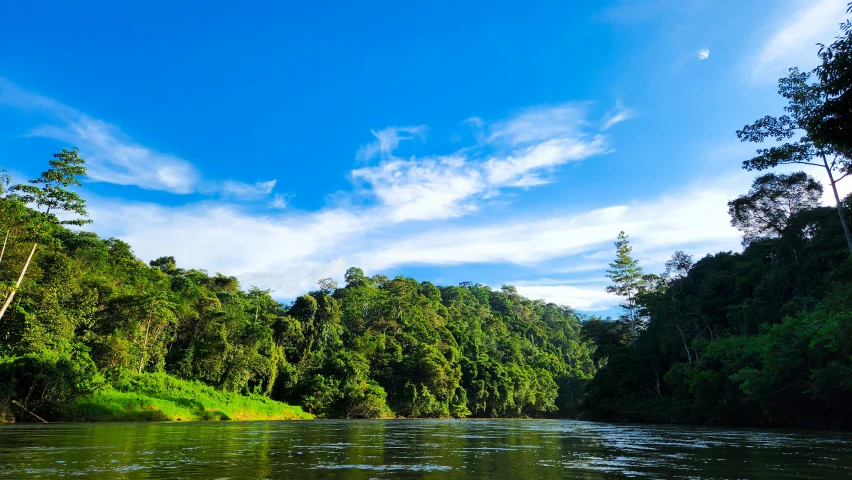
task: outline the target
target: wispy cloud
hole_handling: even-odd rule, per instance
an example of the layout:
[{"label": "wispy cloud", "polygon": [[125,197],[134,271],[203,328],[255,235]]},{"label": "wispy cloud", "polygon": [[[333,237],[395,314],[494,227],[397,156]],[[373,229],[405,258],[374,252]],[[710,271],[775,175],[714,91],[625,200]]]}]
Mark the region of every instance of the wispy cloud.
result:
[{"label": "wispy cloud", "polygon": [[536,263],[564,256],[587,254],[601,251],[601,247],[607,248],[621,229],[633,236],[639,257],[652,258],[652,253],[695,244],[718,247],[738,245],[739,233],[730,226],[726,203],[748,185],[747,175],[735,181],[729,178],[713,186],[697,187],[674,192],[650,201],[609,206],[581,213],[554,215],[540,219],[501,222],[483,226],[431,229],[424,233],[384,242],[370,258],[372,264],[382,268],[409,263],[442,264],[483,263]]},{"label": "wispy cloud", "polygon": [[[675,247],[691,246],[699,253],[738,244],[738,235],[728,225],[724,202],[733,196],[726,181],[722,187],[705,185],[644,202],[605,206],[590,211],[501,219],[479,224],[437,224],[436,220],[458,218],[486,208],[509,189],[532,188],[552,181],[552,174],[563,165],[605,154],[611,150],[604,131],[634,114],[620,105],[601,119],[589,119],[588,104],[570,103],[524,109],[502,121],[470,121],[481,133],[477,144],[445,154],[398,158],[393,153],[401,141],[424,137],[426,126],[394,127],[373,132],[374,141],[361,149],[359,157],[379,162],[350,171],[355,189],[345,195],[365,197],[369,202],[352,202],[307,213],[287,209],[289,196],[274,193],[275,180],[206,182],[189,162],[176,156],[162,154],[133,142],[115,126],[89,117],[52,100],[22,91],[7,83],[0,84],[0,103],[18,109],[36,109],[55,122],[32,132],[78,145],[90,160],[91,172],[97,180],[180,193],[195,192],[218,193],[220,199],[174,206],[94,198],[89,202],[95,230],[101,235],[122,238],[138,249],[136,253],[146,260],[174,254],[182,265],[236,274],[244,284],[273,289],[279,298],[291,298],[314,287],[317,277],[339,278],[348,266],[357,265],[372,273],[407,265],[459,265],[508,262],[526,266],[561,260],[575,265],[577,271],[592,272],[606,261],[601,257],[619,230],[626,229],[633,235],[640,258],[654,262]],[[593,311],[608,305],[595,280],[579,284],[567,279],[562,283],[528,283],[521,286],[524,294]],[[233,201],[265,199],[271,208],[258,213]]]},{"label": "wispy cloud", "polygon": [[395,127],[390,127],[380,130],[372,130],[371,132],[375,140],[361,147],[356,154],[357,158],[364,161],[369,160],[377,156],[390,155],[399,145],[402,140],[412,140],[416,138],[421,138],[425,135],[426,129],[426,125],[419,125],[417,126]]},{"label": "wispy cloud", "polygon": [[787,69],[791,67],[809,68],[815,66],[817,59],[817,43],[829,43],[839,32],[839,24],[846,19],[846,0],[815,0],[806,2],[798,2],[802,6],[797,10],[791,12],[777,25],[767,41],[759,48],[752,60],[752,76],[755,80],[766,81],[773,81],[784,75]]},{"label": "wispy cloud", "polygon": [[23,111],[39,113],[47,123],[29,130],[28,135],[54,139],[79,148],[83,157],[87,160],[89,177],[95,181],[124,185],[133,185],[146,189],[182,194],[197,192],[206,193],[218,193],[237,199],[256,199],[270,193],[276,182],[273,180],[248,184],[232,180],[217,182],[205,180],[191,162],[177,156],[157,151],[135,142],[115,125],[96,119],[52,99],[27,91],[0,77],[0,105]]},{"label": "wispy cloud", "polygon": [[520,294],[532,299],[541,299],[561,305],[566,305],[581,311],[591,312],[607,310],[614,307],[618,303],[618,299],[605,291],[605,282],[596,281],[589,284],[581,286],[566,284],[551,285],[527,284],[515,285]]},{"label": "wispy cloud", "polygon": [[698,55],[697,55],[699,60],[705,60],[709,58],[710,54],[710,50],[706,48],[699,50]]},{"label": "wispy cloud", "polygon": [[254,200],[266,197],[270,194],[276,185],[277,180],[259,181],[253,184],[250,184],[229,180],[222,183],[220,188],[221,192],[224,196],[247,200]]},{"label": "wispy cloud", "polygon": [[[183,265],[237,274],[243,283],[273,289],[279,298],[291,298],[315,286],[317,277],[340,278],[347,267],[356,265],[373,274],[403,265],[456,265],[504,263],[533,266],[560,260],[582,266],[583,282],[573,279],[523,282],[523,294],[592,311],[612,306],[617,301],[602,294],[602,268],[612,255],[612,241],[622,228],[631,235],[637,256],[650,271],[655,271],[676,248],[701,256],[708,252],[739,248],[739,234],[729,226],[725,202],[748,185],[747,175],[691,186],[647,201],[606,206],[594,210],[537,217],[494,220],[489,224],[436,228],[431,224],[413,229],[388,217],[381,206],[360,210],[334,208],[307,214],[257,215],[233,205],[209,202],[173,207],[95,199],[91,202],[95,228],[102,234],[129,240],[143,259],[152,259],[162,255],[175,255]],[[588,272],[601,272],[598,278]]]},{"label": "wispy cloud", "polygon": [[616,107],[605,116],[601,130],[604,131],[608,130],[617,124],[634,117],[636,114],[635,110],[623,106],[621,102],[617,102]]},{"label": "wispy cloud", "polygon": [[575,137],[581,134],[583,128],[587,123],[586,119],[588,103],[566,103],[561,105],[532,107],[521,111],[509,119],[504,121],[494,123],[490,128],[490,134],[487,141],[493,144],[507,144],[512,146],[525,145],[557,138]]},{"label": "wispy cloud", "polygon": [[289,204],[290,196],[282,194],[274,194],[273,199],[269,202],[269,206],[276,209],[283,209],[287,208]]},{"label": "wispy cloud", "polygon": [[30,131],[30,135],[51,138],[78,147],[82,155],[89,162],[89,176],[92,180],[122,185],[135,185],[146,189],[159,190],[181,194],[191,193],[197,190],[201,175],[192,164],[172,155],[160,153],[133,142],[116,127],[108,123],[88,117],[81,113],[74,116],[62,118],[64,125],[56,126],[39,126]]},{"label": "wispy cloud", "polygon": [[379,166],[362,168],[350,172],[354,181],[368,184],[369,188],[365,193],[377,198],[393,221],[445,219],[459,216],[477,209],[477,204],[474,197],[485,190],[486,184],[477,168],[468,164],[464,157],[443,157],[407,160],[395,159],[383,162]]},{"label": "wispy cloud", "polygon": [[[478,126],[490,132],[483,144],[475,148],[467,148],[445,155],[403,158],[394,157],[387,149],[380,164],[355,169],[349,174],[355,183],[366,186],[361,192],[377,199],[386,216],[397,222],[412,220],[433,220],[459,217],[478,210],[482,201],[491,199],[507,188],[529,188],[551,182],[547,176],[556,168],[569,162],[581,160],[606,153],[608,149],[605,137],[590,131],[584,108],[576,103],[527,109],[506,120],[488,124],[479,119]],[[399,128],[382,130],[397,142]],[[391,146],[395,142],[384,142]]]}]

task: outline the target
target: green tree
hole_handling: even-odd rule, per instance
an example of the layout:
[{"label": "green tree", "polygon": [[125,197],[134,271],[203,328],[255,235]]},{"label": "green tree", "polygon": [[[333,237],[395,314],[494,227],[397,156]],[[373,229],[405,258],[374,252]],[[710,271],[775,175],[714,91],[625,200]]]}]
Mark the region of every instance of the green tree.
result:
[{"label": "green tree", "polygon": [[825,95],[821,84],[809,83],[810,73],[800,71],[796,68],[792,68],[787,75],[779,80],[779,94],[789,102],[784,108],[786,114],[779,117],[766,116],[736,132],[741,141],[760,143],[772,139],[778,142],[787,142],[776,146],[758,149],[757,156],[743,162],[743,168],[747,170],[763,170],[787,164],[800,164],[820,167],[825,170],[836,202],[836,207],[846,239],[850,255],[852,255],[852,236],[846,221],[842,203],[837,190],[837,182],[845,178],[852,170],[852,159],[844,154],[843,150],[812,136],[809,132],[820,115],[819,110],[824,105]]},{"label": "green tree", "polygon": [[2,258],[5,252],[11,230],[11,226],[12,220],[15,215],[11,208],[20,204],[12,199],[7,199],[6,196],[11,182],[11,178],[6,169],[0,168],[0,217],[4,226],[5,231],[3,244],[0,250],[0,262],[2,262]]},{"label": "green tree", "polygon": [[613,283],[605,289],[609,293],[613,293],[625,299],[620,305],[624,312],[623,319],[629,324],[631,339],[635,339],[638,325],[641,321],[638,315],[638,310],[636,301],[637,297],[648,285],[648,280],[637,260],[632,257],[632,248],[628,236],[621,230],[615,243],[616,249],[616,258],[610,265],[610,269],[607,270],[607,276]]},{"label": "green tree", "polygon": [[317,281],[317,285],[320,287],[320,291],[326,294],[330,294],[334,292],[338,287],[338,283],[334,279],[330,278],[324,278]]},{"label": "green tree", "polygon": [[[30,181],[30,185],[20,184],[14,186],[10,189],[18,193],[22,202],[26,204],[33,204],[40,214],[33,225],[36,237],[28,257],[15,284],[8,294],[3,305],[0,309],[0,320],[4,315],[23,279],[38,246],[39,241],[54,225],[82,225],[92,222],[85,218],[87,214],[84,200],[76,193],[68,189],[71,185],[80,186],[79,178],[86,176],[85,160],[79,157],[76,148],[72,150],[64,149],[50,160],[50,168],[37,178]],[[80,216],[77,218],[58,218],[57,212]]]},{"label": "green tree", "polygon": [[[829,46],[821,45],[819,52],[821,64],[814,70],[822,87],[824,102],[816,108],[816,114],[808,124],[810,135],[823,144],[832,145],[837,149],[843,151],[848,157],[852,151],[852,23],[848,20],[841,25],[841,34]],[[850,3],[846,13],[852,13],[852,3]]]},{"label": "green tree", "polygon": [[786,227],[791,217],[800,212],[818,207],[822,198],[823,188],[818,182],[803,172],[797,172],[788,175],[768,173],[755,179],[749,192],[728,203],[731,224],[743,233],[743,243],[747,244],[759,238],[778,237]]}]

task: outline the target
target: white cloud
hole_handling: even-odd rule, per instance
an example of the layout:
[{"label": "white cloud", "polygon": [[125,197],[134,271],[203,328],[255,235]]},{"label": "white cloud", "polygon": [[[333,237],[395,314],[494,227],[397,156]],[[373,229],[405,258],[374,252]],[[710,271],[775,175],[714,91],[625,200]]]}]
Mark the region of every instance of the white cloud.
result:
[{"label": "white cloud", "polygon": [[177,156],[156,151],[135,142],[113,124],[93,118],[54,100],[25,90],[0,77],[0,104],[21,111],[38,113],[51,123],[30,130],[29,135],[55,139],[80,149],[81,156],[87,160],[89,179],[121,185],[132,185],[151,190],[159,190],[179,194],[196,192],[221,194],[237,199],[255,199],[269,194],[275,185],[275,180],[247,184],[237,181],[213,182],[203,180],[200,173],[191,163]]},{"label": "white cloud", "polygon": [[[589,311],[612,307],[618,299],[602,296],[603,267],[609,259],[616,234],[624,228],[631,236],[637,257],[652,272],[676,249],[683,249],[700,257],[707,252],[739,248],[739,234],[729,226],[725,202],[744,190],[750,178],[740,175],[679,190],[649,201],[607,206],[586,212],[558,214],[524,219],[512,218],[483,225],[436,228],[430,224],[418,228],[396,223],[381,205],[363,210],[329,209],[309,214],[258,215],[231,205],[212,202],[173,207],[95,199],[90,203],[95,228],[101,235],[121,237],[135,247],[145,261],[164,255],[175,255],[182,266],[202,268],[237,275],[244,284],[273,289],[278,298],[292,298],[314,288],[317,277],[340,278],[348,266],[359,266],[370,274],[405,265],[457,265],[491,263],[512,263],[529,266],[549,264],[561,259],[582,268],[585,278],[515,284],[523,294]],[[599,272],[599,277],[590,276],[588,272]]]},{"label": "white cloud", "polygon": [[378,156],[384,156],[389,155],[398,147],[400,142],[404,140],[412,140],[416,138],[421,138],[425,135],[426,125],[417,125],[419,126],[395,127],[390,127],[380,130],[372,130],[371,132],[375,139],[374,141],[363,146],[359,150],[356,155],[358,159],[366,161]]},{"label": "white cloud", "polygon": [[[479,118],[478,125],[491,131],[488,139],[477,148],[465,148],[444,156],[413,157],[405,159],[392,156],[391,151],[400,138],[397,132],[409,129],[391,128],[382,130],[383,134],[373,133],[377,140],[373,145],[375,152],[382,151],[383,159],[378,165],[361,167],[349,173],[353,182],[367,187],[360,192],[378,200],[385,217],[397,222],[412,220],[433,220],[459,217],[478,210],[481,202],[499,195],[504,188],[529,188],[551,182],[546,177],[556,168],[569,162],[581,160],[609,152],[604,135],[589,133],[584,110],[573,103],[554,106],[528,109],[509,119],[488,126]],[[393,141],[380,140],[389,138]]]},{"label": "white cloud", "polygon": [[768,81],[776,80],[785,74],[788,68],[797,67],[808,69],[817,64],[817,43],[830,43],[839,32],[839,24],[846,19],[846,0],[812,0],[798,3],[801,7],[787,16],[769,37],[768,41],[760,47],[752,62],[752,77],[757,80]]},{"label": "white cloud", "polygon": [[61,126],[42,126],[31,130],[31,135],[56,139],[79,148],[82,156],[88,161],[88,175],[92,180],[122,185],[136,185],[145,189],[160,190],[181,194],[190,193],[197,189],[201,176],[193,165],[175,156],[154,151],[138,144],[129,139],[115,126],[99,120],[93,119],[82,114],[63,118],[65,124]]},{"label": "white cloud", "polygon": [[282,194],[275,194],[273,198],[269,204],[272,208],[279,209],[286,209],[289,204],[289,196]]},{"label": "white cloud", "polygon": [[709,58],[710,54],[710,50],[706,48],[702,49],[698,52],[698,56],[699,60],[705,60]]},{"label": "white cloud", "polygon": [[[608,152],[604,136],[596,135],[590,138],[582,136],[552,139],[526,148],[504,157],[488,159],[484,166],[490,184],[495,187],[504,186],[523,186],[525,180],[528,184],[539,184],[544,183],[537,177],[531,177],[544,170],[549,169],[568,162],[580,160]],[[536,178],[535,182],[529,183],[530,178]]]},{"label": "white cloud", "polygon": [[[181,265],[237,275],[244,284],[273,289],[279,298],[291,298],[315,287],[317,277],[339,278],[347,267],[355,265],[373,273],[405,265],[462,265],[476,263],[512,263],[531,266],[546,262],[569,263],[573,266],[553,271],[598,271],[618,231],[625,228],[633,237],[637,255],[653,265],[676,248],[688,247],[699,253],[738,246],[739,235],[728,226],[726,203],[736,182],[706,183],[649,201],[607,206],[585,212],[565,212],[536,217],[509,218],[473,226],[424,224],[412,221],[456,218],[484,208],[508,188],[530,188],[549,182],[556,167],[609,152],[603,130],[632,116],[632,111],[619,106],[600,121],[588,121],[584,104],[564,104],[526,109],[504,121],[489,123],[479,119],[476,123],[482,133],[479,144],[444,155],[402,158],[392,155],[401,141],[422,137],[426,127],[393,127],[372,133],[376,140],[359,151],[362,158],[380,157],[378,164],[355,169],[349,173],[357,189],[350,196],[363,195],[375,201],[364,204],[355,202],[310,213],[286,211],[288,196],[276,193],[268,203],[275,209],[259,213],[228,202],[235,199],[259,199],[273,194],[275,180],[244,183],[235,181],[205,182],[191,164],[179,158],[154,152],[127,139],[117,128],[42,97],[21,95],[0,87],[0,102],[18,108],[35,108],[53,115],[63,125],[38,129],[37,134],[77,141],[99,180],[183,193],[194,191],[221,193],[221,200],[169,206],[94,198],[89,202],[95,230],[103,236],[114,236],[128,241],[145,261],[173,254]],[[604,309],[605,302],[595,283],[571,283],[570,279],[560,283],[523,284],[525,294],[587,310]]]},{"label": "white cloud", "polygon": [[611,294],[605,292],[605,286],[602,282],[599,286],[555,285],[516,285],[519,294],[532,299],[543,299],[549,302],[569,306],[575,310],[595,312],[610,309],[618,303],[618,299]]},{"label": "white cloud", "polygon": [[634,117],[637,113],[632,109],[626,108],[619,102],[618,102],[615,109],[611,111],[605,116],[603,125],[600,130],[605,131],[622,122]]},{"label": "white cloud", "polygon": [[475,196],[482,193],[487,187],[480,172],[463,157],[448,156],[443,157],[407,160],[395,159],[384,162],[377,166],[358,169],[351,172],[353,180],[366,182],[371,186],[369,193],[377,198],[393,221],[442,219],[456,217],[478,209]]},{"label": "white cloud", "polygon": [[566,256],[588,254],[608,247],[621,229],[631,235],[640,259],[655,259],[658,252],[665,252],[664,258],[675,249],[691,246],[708,251],[727,248],[738,248],[740,235],[729,224],[726,202],[746,189],[750,179],[742,174],[714,185],[694,186],[650,201],[610,206],[582,213],[555,215],[534,220],[502,222],[483,226],[437,229],[381,243],[368,259],[378,269],[410,263],[444,265],[471,263],[507,263],[531,264]]},{"label": "white cloud", "polygon": [[277,182],[276,180],[264,181],[259,181],[253,184],[249,184],[236,181],[229,180],[222,183],[220,189],[224,196],[248,200],[262,198],[268,196],[274,188]]},{"label": "white cloud", "polygon": [[566,103],[561,105],[532,107],[522,111],[507,121],[499,122],[493,125],[488,139],[489,143],[501,144],[506,143],[513,146],[524,145],[555,138],[573,137],[578,135],[586,124],[586,117],[585,104],[579,103]]},{"label": "white cloud", "polygon": [[481,128],[484,126],[484,122],[482,118],[474,116],[475,117],[470,117],[463,122],[469,124],[474,128]]}]

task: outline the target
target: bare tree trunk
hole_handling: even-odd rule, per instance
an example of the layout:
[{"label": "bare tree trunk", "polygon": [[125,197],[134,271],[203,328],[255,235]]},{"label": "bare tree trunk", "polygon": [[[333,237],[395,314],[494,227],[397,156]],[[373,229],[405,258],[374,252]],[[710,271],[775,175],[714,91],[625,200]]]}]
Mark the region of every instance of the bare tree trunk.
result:
[{"label": "bare tree trunk", "polygon": [[691,363],[691,354],[689,350],[688,346],[686,342],[685,337],[680,326],[676,324],[676,326],[682,338],[683,344],[685,349],[688,356],[688,361],[690,365]]},{"label": "bare tree trunk", "polygon": [[46,420],[29,410],[20,403],[14,400],[10,401],[23,410],[43,423],[47,424],[48,423]]},{"label": "bare tree trunk", "polygon": [[829,177],[830,183],[836,202],[836,207],[844,232],[850,255],[852,255],[852,235],[850,235],[850,231],[845,219],[843,212],[842,204],[837,191],[836,184],[831,171],[831,168],[828,163],[824,153],[822,153],[822,159],[823,159],[825,168]]},{"label": "bare tree trunk", "polygon": [[0,250],[0,262],[2,262],[2,258],[5,252],[5,249],[7,244],[9,233],[8,229],[7,231],[4,240],[3,247],[2,245],[2,250]]},{"label": "bare tree trunk", "polygon": [[26,262],[16,283],[13,289],[9,294],[6,299],[0,311],[0,320],[3,316],[8,307],[11,303],[18,288],[19,288],[22,281],[35,252],[38,244],[35,242]]},{"label": "bare tree trunk", "polygon": [[632,294],[629,290],[628,292],[628,302],[630,319],[631,333],[631,343],[635,343],[635,318],[633,301]]},{"label": "bare tree trunk", "polygon": [[143,369],[147,352],[147,346],[150,327],[150,314],[147,322],[145,338],[143,345],[143,349],[139,366],[138,373],[141,374]]}]

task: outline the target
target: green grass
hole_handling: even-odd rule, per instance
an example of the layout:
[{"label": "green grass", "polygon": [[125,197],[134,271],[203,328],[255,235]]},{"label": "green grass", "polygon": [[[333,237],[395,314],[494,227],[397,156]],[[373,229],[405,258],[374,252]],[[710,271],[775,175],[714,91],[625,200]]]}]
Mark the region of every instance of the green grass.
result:
[{"label": "green grass", "polygon": [[88,396],[78,399],[68,413],[68,420],[77,421],[186,421],[209,420],[283,420],[312,419],[314,415],[304,412],[299,406],[293,406],[256,395],[245,396],[240,394],[218,391],[198,381],[186,381],[164,374],[141,374],[127,378],[115,387],[110,387]]}]

